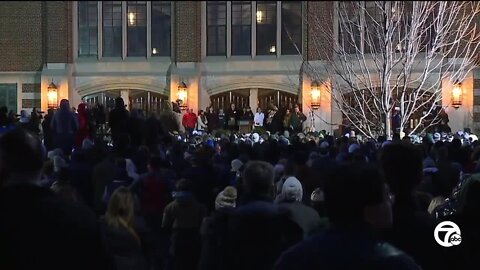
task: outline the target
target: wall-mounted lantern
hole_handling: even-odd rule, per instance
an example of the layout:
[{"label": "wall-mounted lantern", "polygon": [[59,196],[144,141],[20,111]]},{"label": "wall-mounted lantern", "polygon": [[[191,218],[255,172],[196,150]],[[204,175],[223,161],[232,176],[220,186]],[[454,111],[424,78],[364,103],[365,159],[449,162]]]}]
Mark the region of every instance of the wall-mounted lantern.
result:
[{"label": "wall-mounted lantern", "polygon": [[178,102],[181,109],[184,110],[187,108],[188,104],[188,89],[186,84],[182,81],[178,86],[178,98],[177,102]]},{"label": "wall-mounted lantern", "polygon": [[453,85],[451,101],[452,105],[455,109],[458,109],[462,104],[462,100],[463,92],[461,83],[458,83],[458,82]]},{"label": "wall-mounted lantern", "polygon": [[57,87],[52,80],[47,89],[47,94],[48,108],[51,109],[56,109],[58,104],[58,89]]},{"label": "wall-mounted lantern", "polygon": [[317,81],[313,81],[311,85],[311,107],[313,110],[317,110],[320,106],[320,85]]}]

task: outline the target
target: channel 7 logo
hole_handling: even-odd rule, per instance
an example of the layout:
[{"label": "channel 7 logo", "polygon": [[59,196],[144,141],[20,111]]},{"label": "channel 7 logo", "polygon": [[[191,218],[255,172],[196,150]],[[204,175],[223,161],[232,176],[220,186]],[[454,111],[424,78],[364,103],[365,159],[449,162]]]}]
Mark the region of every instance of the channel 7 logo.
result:
[{"label": "channel 7 logo", "polygon": [[[434,237],[437,243],[442,246],[445,247],[450,247],[455,246],[460,244],[462,240],[460,228],[459,229],[458,225],[453,222],[449,221],[445,221],[440,223],[436,226],[434,233]],[[440,234],[442,234],[442,238]]]}]

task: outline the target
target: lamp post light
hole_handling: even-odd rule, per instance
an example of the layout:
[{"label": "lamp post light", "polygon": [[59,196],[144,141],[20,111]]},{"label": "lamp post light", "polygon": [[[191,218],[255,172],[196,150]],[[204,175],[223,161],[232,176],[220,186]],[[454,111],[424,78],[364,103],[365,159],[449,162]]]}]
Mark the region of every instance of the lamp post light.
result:
[{"label": "lamp post light", "polygon": [[319,109],[320,107],[320,84],[315,80],[314,80],[311,85],[311,101],[310,105],[312,110],[311,111],[310,113],[311,117],[311,131],[314,131],[315,129],[315,115],[314,111]]},{"label": "lamp post light", "polygon": [[51,109],[56,109],[58,104],[58,89],[57,87],[52,80],[47,89],[47,94],[48,108]]},{"label": "lamp post light", "polygon": [[320,86],[318,82],[317,81],[313,81],[311,85],[311,106],[313,110],[315,110],[319,109],[320,105]]},{"label": "lamp post light", "polygon": [[178,102],[181,109],[184,110],[187,108],[188,104],[188,88],[186,84],[182,81],[178,86],[178,98],[177,102]]},{"label": "lamp post light", "polygon": [[454,84],[452,91],[452,97],[451,103],[452,101],[452,106],[456,109],[458,109],[462,104],[462,98],[463,94],[462,87],[461,83],[458,83],[458,82]]}]

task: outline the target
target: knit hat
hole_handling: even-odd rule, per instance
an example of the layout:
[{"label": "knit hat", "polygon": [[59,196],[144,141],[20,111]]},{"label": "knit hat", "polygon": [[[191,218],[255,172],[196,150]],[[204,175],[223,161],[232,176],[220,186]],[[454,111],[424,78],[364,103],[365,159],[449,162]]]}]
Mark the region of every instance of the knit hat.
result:
[{"label": "knit hat", "polygon": [[233,161],[232,159],[231,166],[231,172],[238,172],[243,165],[243,162],[242,161],[238,159],[234,159]]},{"label": "knit hat", "polygon": [[440,133],[436,132],[438,133],[434,133],[433,138],[434,142],[440,141],[441,137]]},{"label": "knit hat", "polygon": [[358,144],[353,144],[349,146],[348,151],[349,153],[353,153],[357,150],[361,148],[360,147]]},{"label": "knit hat", "polygon": [[227,207],[232,207],[232,208],[236,207],[237,191],[235,187],[229,186],[222,191],[217,195],[215,202],[215,208],[216,210]]},{"label": "knit hat", "polygon": [[92,148],[94,145],[94,143],[89,139],[87,138],[83,140],[82,145],[82,149],[83,149],[87,150]]},{"label": "knit hat", "polygon": [[253,133],[252,136],[253,142],[255,143],[259,142],[260,138],[260,135],[257,133]]},{"label": "knit hat", "polygon": [[297,178],[292,176],[289,176],[285,181],[282,188],[282,196],[284,200],[293,201],[302,201],[303,195],[303,189],[301,184]]}]

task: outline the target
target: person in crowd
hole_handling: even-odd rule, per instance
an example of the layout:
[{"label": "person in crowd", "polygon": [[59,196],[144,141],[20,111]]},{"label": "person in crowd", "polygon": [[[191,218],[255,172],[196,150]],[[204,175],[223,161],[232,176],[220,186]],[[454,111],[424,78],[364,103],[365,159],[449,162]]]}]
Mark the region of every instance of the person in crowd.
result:
[{"label": "person in crowd", "polygon": [[259,108],[258,106],[257,111],[254,116],[254,127],[263,127],[265,118],[265,116],[260,107]]},{"label": "person in crowd", "polygon": [[[215,210],[212,215],[204,219],[201,227],[202,245],[202,252],[201,259],[199,263],[199,269],[219,269],[215,267],[220,264],[215,262],[223,259],[221,258],[215,258],[215,254],[208,254],[207,252],[215,251],[217,243],[221,240],[216,232],[216,224],[225,222],[225,219],[228,218],[228,214],[236,207],[238,192],[236,188],[232,186],[226,186],[217,196],[215,200]],[[213,259],[213,261],[208,261],[209,259]]]},{"label": "person in crowd", "polygon": [[141,146],[145,144],[145,133],[147,129],[147,121],[143,115],[142,111],[138,109],[133,109],[131,112],[130,117],[127,124],[128,126],[129,138],[130,136],[132,147],[136,149]]},{"label": "person in crowd", "polygon": [[74,146],[76,147],[80,147],[85,139],[90,138],[90,127],[89,123],[90,121],[89,116],[87,110],[87,104],[83,103],[80,103],[78,107],[78,120],[79,126],[78,130],[76,134]]},{"label": "person in crowd", "polygon": [[[385,146],[380,153],[380,162],[382,170],[394,196],[393,213],[393,226],[387,237],[389,242],[411,255],[420,266],[425,269],[442,269],[446,265],[438,255],[443,253],[441,247],[437,244],[432,236],[434,230],[437,223],[429,214],[426,209],[419,209],[420,201],[416,188],[422,179],[423,171],[422,155],[412,144],[398,143],[392,143]],[[408,240],[415,239],[415,241]]]},{"label": "person in crowd", "polygon": [[289,210],[292,216],[292,220],[299,226],[303,229],[304,238],[309,237],[316,233],[320,225],[320,217],[316,211],[312,208],[302,203],[303,195],[303,190],[302,185],[299,180],[295,177],[288,177],[283,185],[281,194],[276,198],[276,203],[279,203],[280,206]]},{"label": "person in crowd", "polygon": [[109,201],[115,190],[121,187],[128,187],[132,184],[134,180],[129,174],[127,170],[127,159],[123,158],[116,158],[115,163],[113,177],[112,181],[106,183],[105,188],[102,199],[104,204],[108,204]]},{"label": "person in crowd", "polygon": [[110,111],[108,118],[108,124],[110,128],[111,132],[111,136],[113,141],[113,145],[116,147],[120,147],[125,144],[128,144],[129,140],[128,130],[129,112],[126,110],[123,98],[118,96],[115,100],[115,108]]},{"label": "person in crowd", "polygon": [[0,213],[2,217],[0,224],[0,269],[113,269],[112,261],[103,244],[100,228],[97,223],[94,213],[84,206],[72,203],[54,194],[50,189],[39,186],[45,155],[41,142],[36,135],[22,129],[16,129],[3,135],[0,139]]},{"label": "person in crowd", "polygon": [[183,116],[182,123],[185,128],[186,132],[188,136],[191,136],[197,124],[197,117],[195,113],[194,114],[193,109],[189,109],[187,113]]},{"label": "person in crowd", "polygon": [[290,132],[292,131],[291,126],[291,122],[292,112],[291,114],[290,109],[287,108],[286,111],[286,113],[283,120],[283,130],[289,131]]},{"label": "person in crowd", "polygon": [[207,130],[208,126],[208,121],[204,111],[202,110],[200,110],[198,114],[196,125],[196,130],[201,132],[205,132]]},{"label": "person in crowd", "polygon": [[161,122],[160,121],[156,112],[151,112],[149,116],[146,121],[145,142],[145,143],[153,154],[158,154],[158,147],[160,143],[161,139],[162,139],[167,135],[168,131],[165,130]]},{"label": "person in crowd", "polygon": [[170,232],[171,238],[171,244],[170,253],[172,256],[172,269],[197,269],[201,249],[200,228],[203,220],[207,213],[206,207],[198,202],[194,197],[190,187],[189,180],[182,179],[177,182],[176,191],[173,195],[175,200],[166,206],[162,222],[162,227]]},{"label": "person in crowd", "polygon": [[43,117],[42,117],[41,113],[36,110],[38,109],[34,107],[30,115],[29,128],[33,133],[38,134],[40,133],[40,124]]},{"label": "person in crowd", "polygon": [[236,109],[236,105],[233,103],[232,103],[229,109],[226,111],[225,116],[227,124],[228,129],[232,131],[238,131],[238,121],[241,113]]},{"label": "person in crowd", "polygon": [[246,121],[253,122],[254,118],[253,111],[252,113],[251,108],[250,106],[246,106],[248,107],[244,108],[244,111],[241,117],[241,120]]},{"label": "person in crowd", "polygon": [[54,144],[56,148],[62,149],[63,153],[68,156],[71,154],[74,143],[75,135],[79,129],[79,125],[78,120],[76,115],[70,111],[69,101],[63,98],[60,103],[60,107],[58,111],[54,115],[51,124],[52,131],[54,135]]},{"label": "person in crowd", "polygon": [[273,203],[273,189],[274,173],[273,166],[266,162],[260,161],[252,161],[247,163],[244,171],[242,183],[243,193],[234,211],[226,218],[219,219],[214,221],[215,233],[212,234],[220,238],[217,245],[211,246],[215,250],[208,250],[203,254],[206,256],[215,254],[215,258],[203,258],[211,269],[272,269],[275,261],[281,253],[301,239],[303,235],[301,228],[289,219],[289,211]]},{"label": "person in crowd", "polygon": [[6,106],[2,106],[1,108],[0,106],[0,127],[6,127],[10,125],[12,123],[9,121],[8,114],[8,108]]},{"label": "person in crowd", "polygon": [[306,116],[301,112],[298,104],[296,104],[294,108],[294,111],[290,119],[290,125],[292,128],[294,133],[297,133],[302,132],[303,126],[303,122],[306,121]]},{"label": "person in crowd", "polygon": [[207,131],[208,133],[212,133],[213,131],[218,129],[220,127],[219,122],[219,118],[218,114],[214,112],[214,110],[213,106],[211,106],[207,108],[206,119],[207,117],[207,127],[208,125]]},{"label": "person in crowd", "polygon": [[165,163],[159,156],[155,156],[150,159],[148,168],[149,172],[141,176],[138,181],[132,183],[131,189],[139,199],[144,218],[154,240],[154,244],[156,245],[156,253],[158,258],[157,265],[161,265],[163,260],[165,259],[164,249],[165,243],[165,237],[161,229],[164,210],[167,205],[172,200],[171,195],[174,189],[174,178],[167,172]]},{"label": "person in crowd", "polygon": [[180,134],[184,134],[185,132],[185,128],[183,124],[182,125],[183,114],[179,104],[175,102],[172,102],[172,109],[177,121],[178,131]]},{"label": "person in crowd", "polygon": [[332,224],[330,228],[323,232],[298,244],[287,251],[279,258],[274,269],[280,270],[287,269],[383,269],[420,269],[411,257],[391,245],[376,238],[375,233],[380,232],[392,225],[392,214],[391,203],[386,185],[379,170],[375,168],[361,165],[343,165],[332,173],[326,184],[325,191],[325,200],[328,216]]},{"label": "person in crowd", "polygon": [[218,118],[218,124],[219,128],[224,129],[226,128],[227,120],[226,121],[226,116],[224,112],[223,108],[221,108],[219,109]]},{"label": "person in crowd", "polygon": [[48,152],[54,149],[54,136],[53,131],[51,127],[51,123],[53,119],[54,113],[53,109],[47,109],[47,114],[44,119],[42,123],[43,142],[47,152]]},{"label": "person in crowd", "polygon": [[135,226],[134,199],[132,194],[127,187],[120,187],[112,195],[109,202],[105,216],[101,218],[101,224],[104,235],[107,248],[109,252],[114,258],[115,264],[117,270],[128,270],[132,269],[147,270],[147,264],[145,256],[142,249],[142,240]]},{"label": "person in crowd", "polygon": [[275,133],[282,134],[283,132],[283,122],[286,112],[286,108],[282,107],[278,108],[277,106],[274,106],[273,112],[274,111],[270,128],[271,133]]}]

